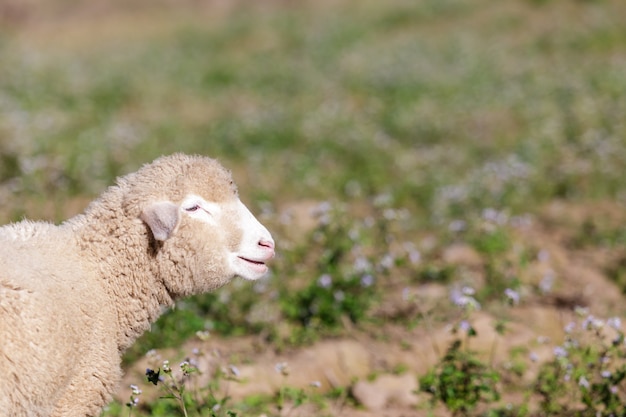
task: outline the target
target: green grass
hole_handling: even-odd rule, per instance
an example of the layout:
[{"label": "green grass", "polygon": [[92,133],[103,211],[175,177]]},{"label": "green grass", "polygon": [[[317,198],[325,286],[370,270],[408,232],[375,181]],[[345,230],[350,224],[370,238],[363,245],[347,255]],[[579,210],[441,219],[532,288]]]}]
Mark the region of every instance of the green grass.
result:
[{"label": "green grass", "polygon": [[[68,211],[43,209],[45,200],[68,206],[76,198],[90,199],[119,176],[160,155],[177,151],[213,155],[233,170],[244,200],[271,228],[282,251],[263,290],[248,284],[230,286],[217,294],[194,297],[163,317],[127,355],[127,363],[155,347],[176,346],[198,330],[209,329],[228,336],[269,331],[269,339],[283,344],[273,332],[274,322],[250,321],[251,312],[260,305],[274,305],[274,317],[289,321],[306,342],[311,322],[317,338],[333,333],[346,315],[355,325],[378,320],[368,313],[377,302],[375,291],[363,291],[354,270],[355,259],[366,253],[377,288],[417,281],[453,282],[457,272],[426,250],[418,267],[410,263],[408,250],[390,249],[432,232],[440,246],[459,239],[470,243],[484,256],[497,293],[518,280],[502,272],[511,266],[497,259],[510,249],[510,237],[504,228],[491,233],[473,228],[486,209],[495,209],[512,217],[534,212],[555,199],[577,202],[599,200],[626,201],[626,70],[626,8],[617,0],[580,1],[394,0],[385,2],[344,0],[337,2],[305,2],[300,5],[237,7],[223,17],[177,15],[162,29],[128,37],[94,36],[70,46],[0,31],[0,207],[4,221],[43,216],[60,222]],[[347,211],[324,226],[291,241],[287,226],[274,214],[284,205],[301,200],[326,201]],[[575,247],[601,244],[624,245],[623,230],[595,221],[573,238]],[[335,303],[336,292],[324,291],[314,283],[324,274],[331,274],[343,292],[354,291],[351,305]],[[456,234],[449,231],[450,224],[469,224],[469,230]],[[392,255],[393,266],[381,266],[387,255]],[[623,282],[622,269],[610,271]]]},{"label": "green grass", "polygon": [[[20,146],[3,144],[3,155],[41,159],[40,170],[3,172],[3,177],[19,176],[30,184],[25,192],[96,193],[114,177],[157,155],[177,150],[206,153],[255,172],[255,184],[246,184],[253,198],[276,196],[267,185],[277,170],[290,174],[279,186],[286,198],[343,198],[347,183],[358,183],[366,196],[390,191],[397,202],[412,207],[421,217],[435,209],[446,212],[454,206],[499,206],[525,210],[529,198],[539,202],[555,197],[612,198],[623,192],[620,169],[625,159],[623,128],[625,77],[622,72],[624,31],[611,2],[550,2],[542,7],[514,1],[515,7],[478,1],[457,1],[413,3],[398,1],[385,5],[348,3],[332,8],[278,9],[259,15],[240,10],[215,27],[185,21],[164,35],[129,40],[125,45],[96,45],[96,49],[50,50],[18,48],[7,35],[1,50],[4,64],[0,69],[4,142],[22,141]],[[544,15],[562,13],[571,24],[529,31]],[[464,196],[452,201],[443,194],[447,186],[461,186]],[[42,185],[43,169],[59,171],[55,184]]]}]

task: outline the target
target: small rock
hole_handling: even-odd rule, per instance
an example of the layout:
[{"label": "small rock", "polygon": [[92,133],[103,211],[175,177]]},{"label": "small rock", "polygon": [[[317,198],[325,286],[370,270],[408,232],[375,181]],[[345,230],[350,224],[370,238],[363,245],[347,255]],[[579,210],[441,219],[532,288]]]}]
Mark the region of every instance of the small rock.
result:
[{"label": "small rock", "polygon": [[402,375],[383,375],[379,377],[374,381],[359,381],[352,387],[352,393],[359,403],[370,410],[381,410],[391,404],[399,406],[413,406],[417,404],[417,398],[415,393],[418,387],[416,376],[410,374]]}]

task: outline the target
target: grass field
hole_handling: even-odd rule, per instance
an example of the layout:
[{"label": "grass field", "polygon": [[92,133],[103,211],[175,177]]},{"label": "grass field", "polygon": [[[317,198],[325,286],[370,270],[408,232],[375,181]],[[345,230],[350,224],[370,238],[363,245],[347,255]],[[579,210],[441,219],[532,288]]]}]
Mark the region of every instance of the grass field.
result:
[{"label": "grass field", "polygon": [[[166,315],[126,354],[125,363],[129,368],[149,350],[179,346],[204,329],[236,346],[240,338],[253,338],[271,352],[294,352],[317,342],[350,337],[371,338],[386,346],[404,346],[419,329],[471,322],[472,305],[410,298],[434,286],[481,303],[480,313],[525,322],[515,312],[538,304],[569,314],[577,305],[607,319],[624,313],[620,297],[626,286],[626,6],[620,0],[389,0],[182,2],[113,1],[84,4],[52,1],[0,3],[0,219],[4,223],[27,217],[59,221],[76,213],[116,178],[163,154],[180,151],[214,156],[232,171],[244,201],[273,232],[279,251],[271,277],[256,285],[239,282],[216,293],[187,299]],[[458,390],[453,401],[426,388],[446,379],[434,372],[417,404],[399,406],[399,415],[566,415],[623,415],[624,369],[624,347],[608,354],[598,347],[587,350],[600,357],[611,356],[614,379],[594,380],[573,364],[574,350],[568,369],[580,370],[571,389],[559,392],[559,359],[546,358],[535,379],[523,377],[531,364],[509,369],[501,363],[521,363],[512,352],[498,364],[483,360],[480,367],[451,367],[476,378],[480,393],[500,392],[498,398]],[[287,415],[368,415],[348,383],[308,396],[292,387],[244,402],[215,397],[210,401],[185,396],[193,415]],[[595,271],[615,292],[606,300],[592,298],[566,271],[575,262]],[[176,401],[155,399],[130,410],[119,402],[105,415],[170,415],[182,412]],[[548,275],[535,267],[551,251],[556,292],[546,295],[541,282]],[[406,364],[374,367],[367,380],[382,374],[425,376]],[[441,357],[457,364],[470,364],[473,352],[462,349]],[[459,260],[449,253],[461,246],[475,258]],[[253,356],[230,359],[249,364]],[[404,301],[410,308],[388,310]],[[339,397],[346,409],[336,410]],[[460,378],[443,383],[453,387]]]}]

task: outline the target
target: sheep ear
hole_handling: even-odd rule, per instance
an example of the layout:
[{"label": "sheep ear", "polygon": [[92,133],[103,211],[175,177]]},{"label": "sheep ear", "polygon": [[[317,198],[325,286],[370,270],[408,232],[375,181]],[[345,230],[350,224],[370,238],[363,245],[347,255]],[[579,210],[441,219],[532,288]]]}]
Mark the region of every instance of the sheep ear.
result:
[{"label": "sheep ear", "polygon": [[153,203],[144,209],[141,214],[140,217],[150,228],[155,239],[160,241],[164,241],[172,235],[178,225],[179,217],[179,207],[173,203],[168,201]]}]

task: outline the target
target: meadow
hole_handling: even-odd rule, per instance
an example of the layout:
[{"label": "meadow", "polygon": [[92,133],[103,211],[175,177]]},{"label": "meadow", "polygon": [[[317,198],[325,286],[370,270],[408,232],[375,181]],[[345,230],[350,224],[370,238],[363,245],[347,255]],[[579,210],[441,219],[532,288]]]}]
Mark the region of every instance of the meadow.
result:
[{"label": "meadow", "polygon": [[[103,416],[191,415],[200,416],[621,416],[626,415],[626,348],[621,318],[626,310],[626,30],[626,4],[618,0],[491,0],[181,1],[98,1],[82,4],[51,0],[42,3],[6,1],[0,4],[0,219],[3,223],[28,218],[59,222],[76,213],[118,177],[161,155],[179,151],[214,156],[232,171],[243,201],[273,233],[279,251],[269,276],[256,283],[239,281],[214,293],[181,301],[126,353],[124,389]],[[321,369],[298,370],[302,352],[322,346],[349,346],[354,341],[368,362],[333,378]],[[400,383],[399,394],[370,405],[360,391],[386,379]],[[147,364],[161,377],[156,386],[143,376]],[[236,386],[265,385],[265,389],[237,391]],[[244,373],[265,366],[271,373]]]}]

